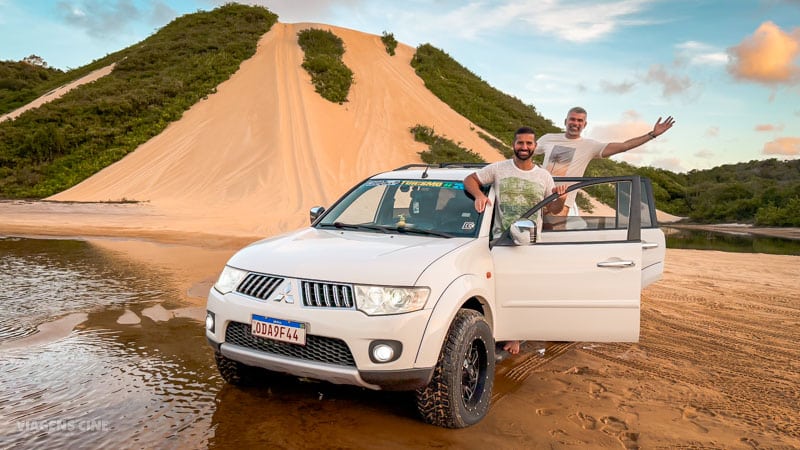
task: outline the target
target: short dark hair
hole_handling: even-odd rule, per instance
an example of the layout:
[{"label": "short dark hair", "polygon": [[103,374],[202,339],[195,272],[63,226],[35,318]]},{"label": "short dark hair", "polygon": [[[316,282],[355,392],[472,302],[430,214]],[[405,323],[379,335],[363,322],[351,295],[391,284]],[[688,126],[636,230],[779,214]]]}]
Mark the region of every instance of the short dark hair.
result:
[{"label": "short dark hair", "polygon": [[515,140],[516,140],[517,136],[521,134],[534,134],[535,136],[536,132],[531,128],[526,126],[524,126],[517,129],[514,136]]}]

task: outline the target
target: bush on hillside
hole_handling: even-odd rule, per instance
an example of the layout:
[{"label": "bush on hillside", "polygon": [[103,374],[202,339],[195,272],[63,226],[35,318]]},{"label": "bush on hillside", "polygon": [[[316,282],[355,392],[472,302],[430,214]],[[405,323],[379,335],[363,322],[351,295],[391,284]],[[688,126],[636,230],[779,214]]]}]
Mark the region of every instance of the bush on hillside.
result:
[{"label": "bush on hillside", "polygon": [[395,56],[395,50],[398,44],[398,42],[392,33],[388,33],[384,31],[381,38],[387,52],[391,56]]},{"label": "bush on hillside", "polygon": [[449,139],[436,135],[433,128],[418,124],[410,129],[416,141],[426,143],[430,148],[419,153],[421,158],[425,163],[434,164],[449,162],[480,163],[487,162],[478,154],[461,146]]},{"label": "bush on hillside", "polygon": [[329,101],[341,104],[347,101],[350,87],[353,81],[353,73],[343,62],[341,58],[345,50],[342,40],[330,31],[315,29],[306,29],[298,32],[298,42],[305,54],[302,66],[311,76],[316,92]]}]

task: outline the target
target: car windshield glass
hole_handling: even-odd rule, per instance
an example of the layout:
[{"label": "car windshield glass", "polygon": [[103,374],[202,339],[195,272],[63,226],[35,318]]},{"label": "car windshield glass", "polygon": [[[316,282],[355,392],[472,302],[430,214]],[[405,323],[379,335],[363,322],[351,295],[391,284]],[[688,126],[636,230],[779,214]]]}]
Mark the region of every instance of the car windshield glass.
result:
[{"label": "car windshield glass", "polygon": [[474,237],[477,233],[481,217],[475,210],[473,200],[464,192],[463,181],[382,179],[371,179],[356,187],[325,214],[316,226],[320,228],[332,228],[379,233],[410,233],[442,237]]}]

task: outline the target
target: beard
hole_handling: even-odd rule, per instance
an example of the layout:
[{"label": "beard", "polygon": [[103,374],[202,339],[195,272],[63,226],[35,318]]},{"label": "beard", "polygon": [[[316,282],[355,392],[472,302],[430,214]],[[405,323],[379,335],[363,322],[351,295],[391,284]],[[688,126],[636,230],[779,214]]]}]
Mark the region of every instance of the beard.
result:
[{"label": "beard", "polygon": [[[531,159],[533,156],[533,151],[521,150],[516,150],[515,148],[514,152],[515,156],[520,160],[525,161]],[[527,156],[523,157],[520,153],[524,153],[522,152],[527,153]]]}]

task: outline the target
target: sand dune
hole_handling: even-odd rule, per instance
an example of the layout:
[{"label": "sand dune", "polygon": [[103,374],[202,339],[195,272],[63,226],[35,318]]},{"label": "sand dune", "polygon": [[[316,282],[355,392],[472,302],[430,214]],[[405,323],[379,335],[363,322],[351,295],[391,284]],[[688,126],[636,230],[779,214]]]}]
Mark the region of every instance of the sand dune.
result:
[{"label": "sand dune", "polygon": [[84,84],[92,82],[112,72],[115,64],[110,65],[96,70],[79,79],[62,86],[13,111],[4,115],[0,116],[0,122],[16,118],[23,113],[31,109],[36,108],[61,97],[70,91]]},{"label": "sand dune", "polygon": [[[49,198],[60,201],[104,201],[133,200],[147,203],[152,208],[195,227],[198,221],[205,221],[202,230],[266,235],[288,230],[306,224],[308,208],[315,205],[328,205],[355,183],[371,174],[420,161],[418,153],[426,147],[414,141],[409,129],[417,124],[426,125],[482,155],[488,161],[502,160],[502,156],[476,135],[478,128],[431,94],[409,64],[415,49],[399,44],[394,57],[387,54],[379,36],[327,25],[278,23],[260,40],[257,52],[215,93],[188,110],[180,120],[118,162],[72,188]],[[327,101],[314,91],[309,75],[301,67],[303,53],[297,43],[297,32],[310,27],[329,29],[343,39],[346,49],[343,62],[355,72],[348,102],[341,105]]]}]

